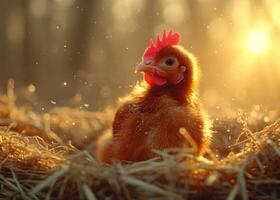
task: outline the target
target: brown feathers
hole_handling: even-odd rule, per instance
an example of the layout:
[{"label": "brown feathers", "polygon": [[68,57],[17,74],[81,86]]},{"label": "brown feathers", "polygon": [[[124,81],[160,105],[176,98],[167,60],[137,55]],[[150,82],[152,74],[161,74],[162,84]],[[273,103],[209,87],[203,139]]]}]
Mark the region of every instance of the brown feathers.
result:
[{"label": "brown feathers", "polygon": [[[166,46],[158,52],[153,60],[143,61],[145,63],[140,65],[139,69],[149,76],[150,80],[158,84],[158,78],[166,80],[163,85],[159,84],[157,85],[150,84],[141,95],[133,95],[131,98],[121,105],[116,114],[113,124],[113,134],[105,139],[99,141],[98,155],[100,162],[109,163],[113,160],[132,162],[146,160],[155,156],[153,152],[154,149],[163,150],[163,149],[181,147],[193,147],[198,154],[202,154],[205,148],[208,144],[211,136],[210,127],[210,123],[206,115],[202,110],[200,101],[198,97],[198,67],[193,56],[180,46]],[[183,77],[183,79],[179,79],[178,83],[173,81],[174,78]]]}]

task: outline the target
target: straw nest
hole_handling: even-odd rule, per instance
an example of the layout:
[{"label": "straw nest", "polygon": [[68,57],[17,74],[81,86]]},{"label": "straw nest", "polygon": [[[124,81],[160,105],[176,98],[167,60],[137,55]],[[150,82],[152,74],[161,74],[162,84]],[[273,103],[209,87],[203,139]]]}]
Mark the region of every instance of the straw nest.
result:
[{"label": "straw nest", "polygon": [[[67,108],[56,109],[46,114],[37,114],[23,107],[16,107],[15,102],[15,96],[11,90],[7,95],[0,96],[0,167],[1,172],[0,179],[0,199],[86,199],[90,200],[99,199],[223,199],[231,200],[236,199],[280,199],[280,120],[275,121],[260,131],[253,132],[247,127],[246,122],[241,120],[241,134],[228,146],[223,147],[229,151],[226,157],[219,156],[217,152],[223,152],[219,140],[214,141],[212,149],[207,152],[207,159],[194,156],[192,148],[186,149],[172,149],[160,152],[156,151],[159,157],[146,161],[123,165],[119,163],[109,166],[104,166],[98,163],[94,156],[95,140],[100,134],[110,127],[110,120],[113,115],[110,109],[103,113],[93,113]],[[219,150],[215,152],[215,143]],[[170,154],[170,152],[177,152],[177,154]],[[219,130],[218,124],[215,129]]]}]

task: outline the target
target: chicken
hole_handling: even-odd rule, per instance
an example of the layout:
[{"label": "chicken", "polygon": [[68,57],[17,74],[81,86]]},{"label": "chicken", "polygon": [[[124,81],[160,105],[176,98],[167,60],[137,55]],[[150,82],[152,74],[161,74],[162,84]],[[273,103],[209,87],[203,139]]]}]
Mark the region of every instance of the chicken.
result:
[{"label": "chicken", "polygon": [[102,136],[99,141],[97,147],[97,156],[99,161],[103,163],[110,163],[114,160],[125,162],[133,162],[146,160],[156,156],[153,149],[162,150],[169,148],[184,147],[193,147],[196,151],[197,155],[202,155],[209,144],[211,139],[210,122],[206,114],[203,110],[198,95],[199,69],[193,56],[189,52],[179,45],[180,37],[179,33],[170,31],[167,35],[165,30],[161,39],[158,35],[156,43],[151,41],[150,46],[145,50],[141,63],[136,67],[136,71],[144,73],[144,79],[147,84],[147,86],[141,94],[132,94],[129,99],[120,106],[115,116],[113,124],[113,134]]}]

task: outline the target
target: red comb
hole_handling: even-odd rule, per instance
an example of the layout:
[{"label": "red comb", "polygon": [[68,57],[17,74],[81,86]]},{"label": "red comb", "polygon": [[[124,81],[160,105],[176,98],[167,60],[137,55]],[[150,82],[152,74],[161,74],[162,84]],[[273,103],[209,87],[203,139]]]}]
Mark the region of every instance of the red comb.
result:
[{"label": "red comb", "polygon": [[154,58],[157,52],[158,52],[163,48],[167,46],[176,45],[179,43],[180,39],[180,34],[177,32],[172,33],[172,31],[169,31],[168,35],[167,33],[166,35],[166,31],[164,31],[162,37],[161,41],[159,35],[157,35],[156,40],[156,44],[151,40],[149,47],[146,49],[143,55],[143,58]]}]

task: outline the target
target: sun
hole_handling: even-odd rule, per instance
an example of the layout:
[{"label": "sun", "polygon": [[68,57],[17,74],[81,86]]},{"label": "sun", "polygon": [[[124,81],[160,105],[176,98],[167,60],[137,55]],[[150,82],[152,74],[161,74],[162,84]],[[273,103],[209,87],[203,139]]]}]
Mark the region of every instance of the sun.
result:
[{"label": "sun", "polygon": [[247,47],[250,51],[251,52],[255,54],[259,54],[264,53],[267,48],[268,44],[268,38],[267,34],[263,31],[254,31],[250,33],[247,39]]}]

